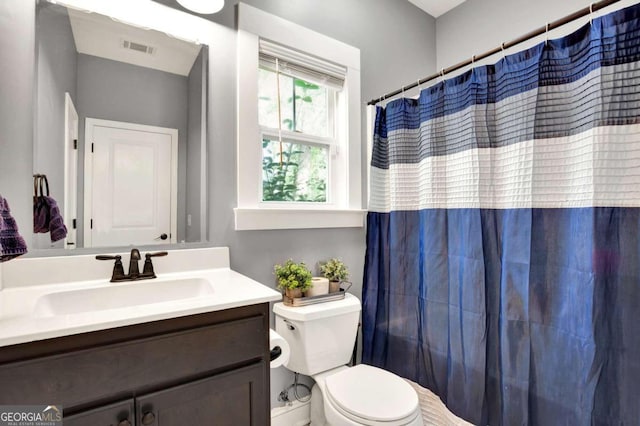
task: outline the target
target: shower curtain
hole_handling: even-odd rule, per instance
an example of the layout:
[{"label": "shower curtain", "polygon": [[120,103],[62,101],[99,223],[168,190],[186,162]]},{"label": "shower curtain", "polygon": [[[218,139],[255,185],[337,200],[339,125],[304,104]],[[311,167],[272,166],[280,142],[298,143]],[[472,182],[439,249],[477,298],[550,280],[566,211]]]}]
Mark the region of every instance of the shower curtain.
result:
[{"label": "shower curtain", "polygon": [[377,108],[372,156],[363,303],[363,361],[392,371],[435,391],[454,413],[478,425],[636,425],[640,418],[640,6],[633,6],[596,19],[563,39],[551,40],[423,90],[418,99],[399,99]]}]

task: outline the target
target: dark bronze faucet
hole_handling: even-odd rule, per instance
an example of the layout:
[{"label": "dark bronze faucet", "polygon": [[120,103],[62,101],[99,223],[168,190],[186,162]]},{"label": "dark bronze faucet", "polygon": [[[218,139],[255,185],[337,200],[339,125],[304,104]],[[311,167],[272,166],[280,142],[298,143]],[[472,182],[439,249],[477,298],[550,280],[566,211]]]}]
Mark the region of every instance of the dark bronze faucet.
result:
[{"label": "dark bronze faucet", "polygon": [[129,279],[134,280],[138,279],[140,275],[138,266],[138,262],[141,258],[140,253],[137,248],[132,249],[130,254],[129,271],[128,275]]},{"label": "dark bronze faucet", "polygon": [[138,262],[141,258],[139,250],[135,248],[131,250],[130,256],[129,271],[125,276],[120,254],[115,256],[107,255],[97,255],[95,259],[102,260],[115,260],[112,276],[110,281],[112,282],[131,281],[145,279],[151,279],[156,277],[151,259],[153,257],[165,256],[169,253],[165,251],[145,254],[145,259],[144,268],[142,273],[139,272]]}]

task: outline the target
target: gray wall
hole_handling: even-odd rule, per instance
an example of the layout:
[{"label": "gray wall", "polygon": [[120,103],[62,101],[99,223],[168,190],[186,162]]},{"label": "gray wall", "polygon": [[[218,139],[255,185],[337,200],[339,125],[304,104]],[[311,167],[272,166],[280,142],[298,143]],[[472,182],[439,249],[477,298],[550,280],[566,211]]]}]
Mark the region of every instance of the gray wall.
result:
[{"label": "gray wall", "polygon": [[206,92],[206,61],[205,54],[208,50],[204,48],[200,52],[188,76],[188,110],[187,159],[186,182],[188,190],[186,194],[186,214],[190,216],[191,224],[186,226],[186,242],[193,242],[202,241],[201,234],[201,199],[200,195],[201,175],[202,140],[205,135],[206,129],[204,125],[207,117],[203,117],[203,102],[207,101]]},{"label": "gray wall", "polygon": [[[78,54],[77,102],[76,106],[80,117],[80,148],[84,146],[85,117],[136,123],[140,124],[178,129],[179,134],[178,149],[178,241],[185,239],[186,231],[185,211],[186,207],[186,188],[187,130],[188,86],[187,77],[87,55]],[[84,149],[79,151],[80,164],[79,174],[83,175]],[[79,209],[82,210],[83,199],[79,199]],[[80,211],[79,218],[84,217]],[[83,187],[81,182],[78,187]]]},{"label": "gray wall", "polygon": [[32,214],[33,136],[34,94],[35,2],[20,0],[1,0],[0,5],[0,81],[3,82],[0,99],[0,194],[8,200],[17,224],[29,247],[31,248],[33,223]]},{"label": "gray wall", "polygon": [[[508,42],[532,30],[545,26],[545,24],[561,18],[575,11],[589,6],[591,2],[587,0],[535,0],[467,0],[466,2],[438,18],[436,22],[437,58],[437,69],[441,69],[471,58],[475,54],[482,53],[498,46],[503,42]],[[589,20],[585,18],[579,22],[567,25],[550,33],[550,38],[555,38],[572,31]],[[636,2],[624,0],[605,10],[619,9],[624,5],[630,5]],[[527,43],[515,48],[511,51],[517,51],[536,43]],[[492,63],[501,58],[496,55],[487,62]],[[542,41],[545,37],[540,37],[536,42]]]},{"label": "gray wall", "polygon": [[[41,2],[38,6],[37,21],[37,32],[38,30],[36,57],[37,68],[36,73],[36,120],[34,154],[34,172],[47,175],[52,196],[57,202],[61,212],[64,213],[64,140],[65,92],[69,93],[75,105],[76,103],[77,52],[67,12],[61,13],[60,8],[52,8],[50,3]],[[64,248],[62,240],[52,245],[50,234],[33,234],[33,248],[46,248],[51,247]],[[69,218],[64,218],[66,225],[70,228]]]}]

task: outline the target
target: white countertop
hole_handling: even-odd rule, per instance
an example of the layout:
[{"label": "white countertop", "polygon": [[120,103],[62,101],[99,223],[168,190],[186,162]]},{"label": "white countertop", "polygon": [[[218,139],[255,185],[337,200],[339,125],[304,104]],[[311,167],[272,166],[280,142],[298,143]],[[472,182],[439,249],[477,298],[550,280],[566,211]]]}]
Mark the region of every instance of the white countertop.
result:
[{"label": "white countertop", "polygon": [[[216,268],[163,273],[156,269],[157,279],[116,283],[110,283],[109,278],[34,285],[0,286],[0,347],[46,339],[184,316],[268,302],[281,300],[281,294],[275,290],[232,270],[228,267],[216,267]],[[112,286],[134,286],[141,282],[151,286],[155,283],[185,278],[185,276],[204,279],[209,282],[214,290],[209,294],[190,298],[157,303],[143,304],[112,309],[61,315],[40,316],[33,312],[39,297],[52,293],[97,288],[108,288]]]}]

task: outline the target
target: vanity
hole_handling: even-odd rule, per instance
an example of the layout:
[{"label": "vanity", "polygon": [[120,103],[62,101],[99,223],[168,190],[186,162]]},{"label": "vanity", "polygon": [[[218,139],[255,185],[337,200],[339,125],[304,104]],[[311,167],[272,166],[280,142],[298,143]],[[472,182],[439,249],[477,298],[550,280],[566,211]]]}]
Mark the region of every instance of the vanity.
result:
[{"label": "vanity", "polygon": [[[194,425],[269,425],[269,302],[282,299],[280,293],[229,269],[229,254],[226,248],[172,250],[168,256],[154,261],[158,278],[139,282],[109,283],[111,263],[97,261],[91,256],[21,259],[2,265],[2,289],[0,293],[0,405],[62,405],[65,426]],[[72,263],[82,271],[75,281],[59,280]],[[146,301],[143,294],[152,292],[154,284],[166,297],[157,294]],[[143,286],[140,296],[129,292],[135,286]],[[173,283],[186,289],[184,293],[176,292]],[[122,295],[135,299],[117,302]],[[84,297],[88,305],[76,306]]]}]

